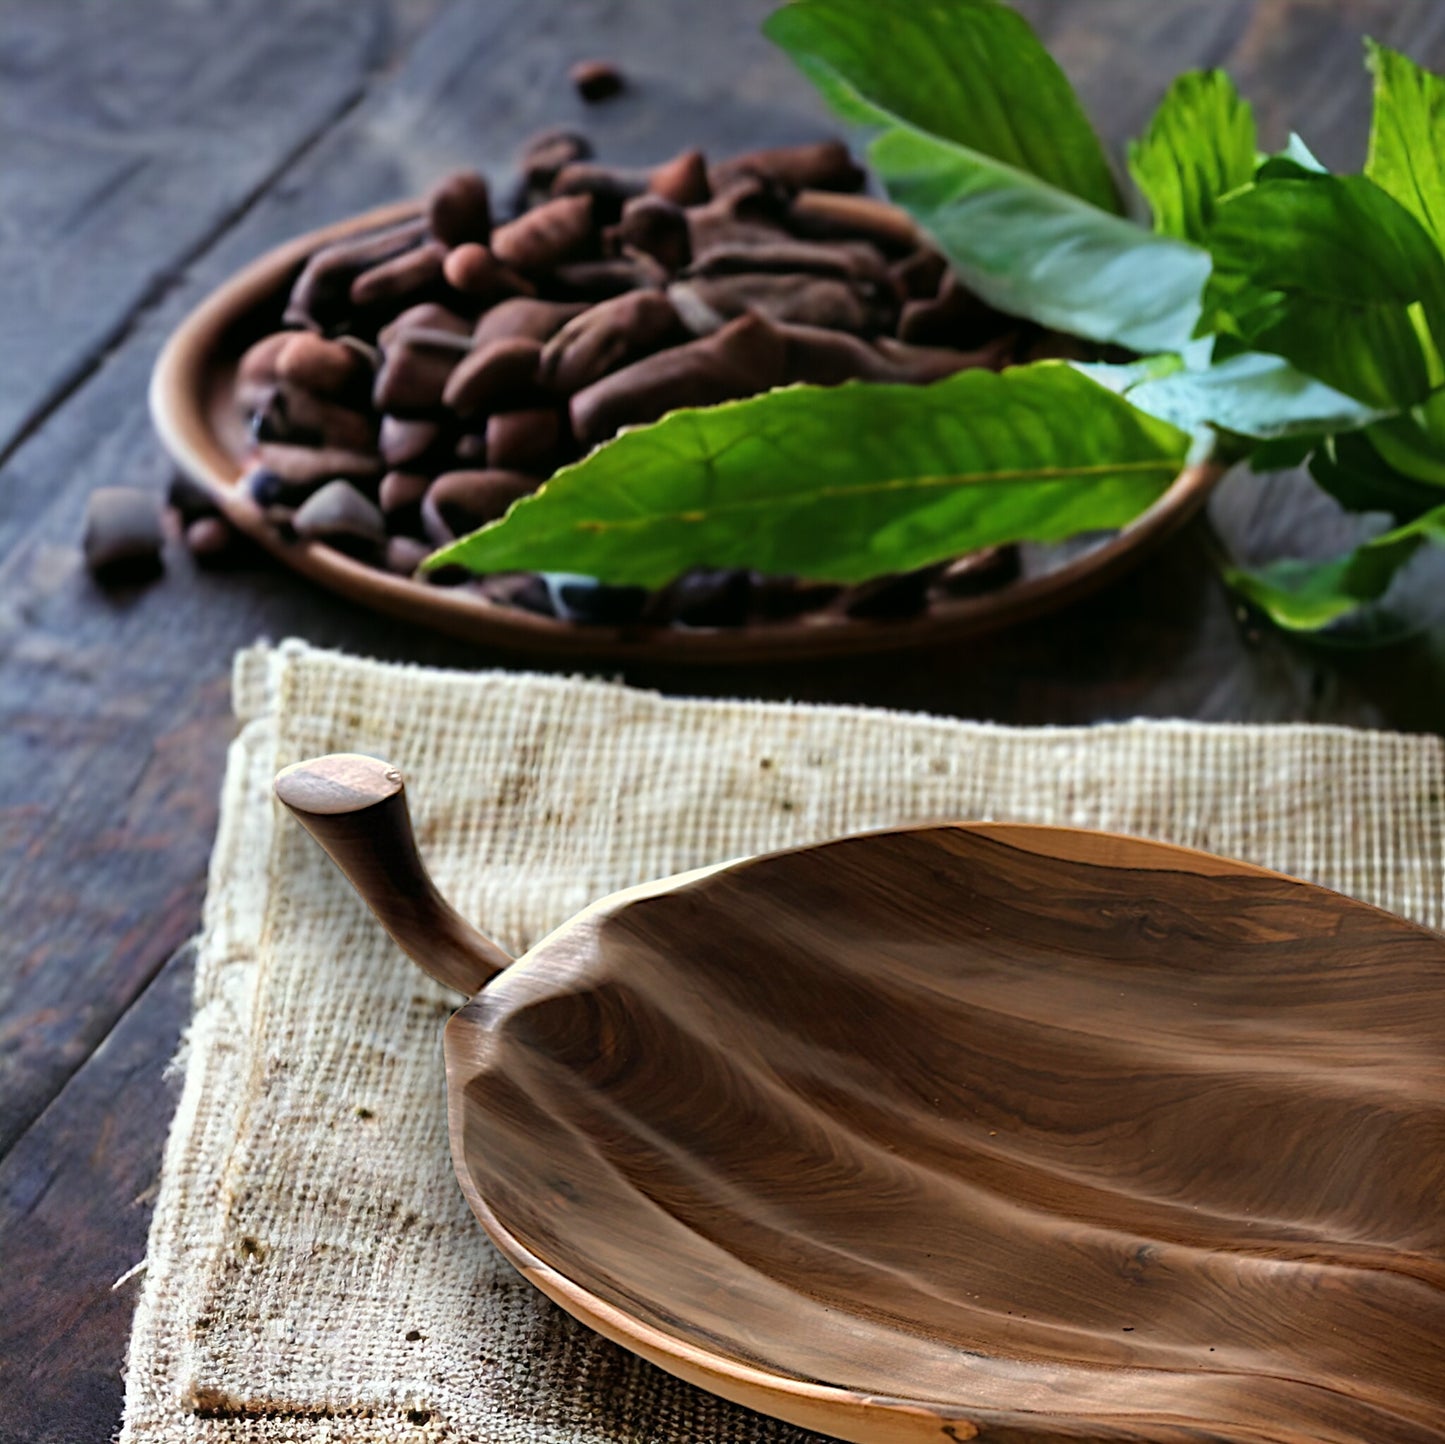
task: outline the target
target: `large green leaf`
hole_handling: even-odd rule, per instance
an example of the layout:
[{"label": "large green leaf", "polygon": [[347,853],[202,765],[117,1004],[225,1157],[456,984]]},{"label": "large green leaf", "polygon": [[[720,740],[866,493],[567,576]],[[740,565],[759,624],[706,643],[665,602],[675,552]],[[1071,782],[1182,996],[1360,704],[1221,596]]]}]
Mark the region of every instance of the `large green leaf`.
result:
[{"label": "large green leaf", "polygon": [[1368,40],[1368,64],[1375,77],[1374,109],[1365,174],[1404,206],[1429,231],[1438,245],[1445,245],[1445,79],[1424,70],[1402,54]]},{"label": "large green leaf", "polygon": [[1437,336],[1445,336],[1445,260],[1423,228],[1406,209],[1363,176],[1315,176],[1308,179],[1275,179],[1256,184],[1221,201],[1208,239],[1216,266],[1205,297],[1205,312],[1212,323],[1235,334],[1254,349],[1280,355],[1332,387],[1382,410],[1395,410],[1420,402],[1430,389],[1431,367],[1419,328],[1422,319]]},{"label": "large green leaf", "polygon": [[847,118],[866,124],[897,122],[953,142],[1039,178],[1105,210],[1118,210],[1119,199],[1104,152],[1066,77],[1021,16],[997,0],[793,0],[767,19],[763,31],[792,57],[836,109]]},{"label": "large green leaf", "polygon": [[1281,357],[1258,352],[1246,352],[1201,370],[1179,370],[1160,378],[1148,378],[1124,391],[1133,405],[1190,432],[1206,424],[1246,437],[1265,439],[1292,435],[1352,431],[1378,421],[1384,414],[1306,374]]},{"label": "large green leaf", "polygon": [[513,570],[569,571],[620,584],[662,585],[692,566],[740,567],[846,583],[915,568],[980,547],[1021,540],[1050,541],[1126,524],[1162,494],[1180,469],[1189,439],[1176,429],[1143,414],[1067,365],[1051,361],[998,374],[974,369],[926,387],[851,383],[835,388],[796,387],[717,407],[676,412],[650,427],[628,431],[553,477],[538,494],[515,504],[505,517],[435,555],[428,565],[458,563],[480,573]]},{"label": "large green leaf", "polygon": [[1253,114],[1224,71],[1189,71],[1177,78],[1166,94],[1144,136],[1129,147],[1129,168],[1135,182],[1151,207],[1156,231],[1201,243],[1213,219],[1217,199],[1253,180],[1257,161],[1257,138]]},{"label": "large green leaf", "polygon": [[1426,541],[1445,542],[1445,505],[1405,525],[1371,540],[1347,554],[1324,561],[1282,560],[1254,570],[1232,569],[1225,573],[1230,585],[1267,614],[1278,626],[1297,631],[1316,631],[1383,597],[1398,571]]},{"label": "large green leaf", "polygon": [[1121,344],[1139,352],[1176,351],[1186,346],[1200,314],[1200,297],[1211,267],[1207,253],[1185,242],[1159,235],[1089,205],[1018,170],[947,141],[901,127],[883,134],[870,146],[869,158],[892,198],[928,231],[965,283],[997,309],[1072,335]]}]

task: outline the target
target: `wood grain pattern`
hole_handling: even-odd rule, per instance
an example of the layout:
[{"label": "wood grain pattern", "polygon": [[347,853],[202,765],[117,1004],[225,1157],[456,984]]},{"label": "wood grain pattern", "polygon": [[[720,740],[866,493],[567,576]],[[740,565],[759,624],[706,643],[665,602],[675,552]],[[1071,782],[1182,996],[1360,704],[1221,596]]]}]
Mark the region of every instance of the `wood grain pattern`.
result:
[{"label": "wood grain pattern", "polygon": [[[453,1161],[471,1205],[505,1254],[565,1308],[658,1364],[749,1406],[865,1444],[930,1437],[1326,1444],[1440,1441],[1445,1411],[1445,1228],[1439,1210],[1445,1125],[1445,938],[1363,904],[1258,868],[1156,843],[1067,829],[964,823],[881,832],[688,874],[599,902],[490,981],[445,1030]],[[355,774],[395,780],[385,763],[341,757],[283,772],[277,791],[310,825],[344,816],[346,871],[386,922],[414,880],[415,852],[392,879],[400,785],[351,785]],[[309,811],[295,780],[346,775]],[[432,972],[424,938],[404,944]],[[435,949],[446,960],[454,942],[442,926]]]},{"label": "wood grain pattern", "polygon": [[0,234],[0,310],[8,321],[0,343],[0,455],[55,403],[172,277],[177,263],[226,228],[244,206],[356,100],[395,42],[389,0],[293,0],[259,26],[244,7],[218,0],[150,0],[142,24],[130,13],[102,8],[66,23],[45,0],[19,0],[5,7],[0,59],[6,83],[0,98],[0,126],[6,137],[5,225]]},{"label": "wood grain pattern", "polygon": [[361,754],[337,754],[287,767],[275,779],[275,792],[370,904],[387,931],[418,964],[439,982],[465,995],[473,994],[513,962],[512,957],[470,925],[439,895],[418,854],[400,771],[381,760]]},{"label": "wood grain pattern", "polygon": [[[938,1437],[1253,1441],[1439,1441],[1445,1415],[1445,1231],[1439,1212],[1445,1115],[1445,939],[1366,906],[1280,876],[1169,847],[1062,830],[995,825],[928,828],[866,836],[726,868],[599,906],[542,944],[456,1015],[446,1033],[453,1137],[459,1176],[505,1250],[511,1240],[560,1281],[564,1306],[596,1299],[637,1324],[655,1361],[685,1374],[693,1350],[722,1372],[709,1385],[753,1406],[857,1440]],[[833,1418],[790,1408],[799,1401],[843,1409]],[[809,1388],[776,1393],[763,1371]]]}]

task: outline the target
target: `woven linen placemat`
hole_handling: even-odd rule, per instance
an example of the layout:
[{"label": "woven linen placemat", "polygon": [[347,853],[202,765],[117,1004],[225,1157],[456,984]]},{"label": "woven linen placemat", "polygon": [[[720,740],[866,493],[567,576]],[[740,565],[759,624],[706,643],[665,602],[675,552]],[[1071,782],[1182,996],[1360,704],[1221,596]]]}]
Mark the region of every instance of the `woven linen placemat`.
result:
[{"label": "woven linen placemat", "polygon": [[352,749],[387,757],[405,769],[420,845],[444,894],[503,945],[518,952],[592,900],[625,885],[728,858],[882,825],[947,818],[1075,824],[1145,835],[1232,855],[1323,883],[1436,927],[1441,926],[1445,750],[1439,740],[1333,729],[1136,723],[1081,729],[1018,730],[860,709],[672,700],[610,684],[505,673],[460,674],[378,664],[290,644],[240,653],[234,680],[240,733],[230,756],[209,888],[181,1100],[167,1149],[129,1358],[123,1444],[187,1441],[475,1441],[479,1444],[791,1444],[811,1436],[710,1398],[597,1338],[550,1304],[501,1261],[471,1217],[451,1172],[445,1126],[441,1026],[459,999],[423,975],[382,933],[320,850],[272,802],[269,782],[279,766],[321,752]]}]

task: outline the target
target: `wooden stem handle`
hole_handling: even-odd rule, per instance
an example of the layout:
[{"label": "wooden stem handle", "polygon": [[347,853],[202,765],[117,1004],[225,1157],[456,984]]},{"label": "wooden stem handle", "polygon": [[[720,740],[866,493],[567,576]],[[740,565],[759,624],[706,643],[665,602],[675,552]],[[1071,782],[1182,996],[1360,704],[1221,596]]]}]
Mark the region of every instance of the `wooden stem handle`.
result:
[{"label": "wooden stem handle", "polygon": [[438,893],[417,851],[401,772],[386,762],[359,754],[335,754],[287,766],[274,780],[276,794],[338,866],[389,933],[422,969],[444,984],[466,994],[474,994],[513,961],[508,954],[465,921]]}]

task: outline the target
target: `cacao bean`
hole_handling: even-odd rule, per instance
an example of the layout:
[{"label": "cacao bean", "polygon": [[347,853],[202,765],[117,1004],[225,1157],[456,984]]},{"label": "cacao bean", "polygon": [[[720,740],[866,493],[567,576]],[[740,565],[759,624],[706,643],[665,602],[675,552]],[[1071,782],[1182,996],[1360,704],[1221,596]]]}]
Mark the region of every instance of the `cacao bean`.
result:
[{"label": "cacao bean", "polygon": [[786,358],[786,340],[761,316],[747,313],[708,337],[647,357],[599,380],[572,397],[570,410],[574,434],[585,446],[602,442],[623,426],[654,421],[668,411],[681,407],[703,406],[747,396],[782,383]]},{"label": "cacao bean", "polygon": [[543,350],[541,343],[532,338],[513,336],[492,341],[474,348],[449,376],[442,398],[443,404],[461,416],[524,404],[537,398],[539,361]]},{"label": "cacao bean", "polygon": [[489,190],[485,178],[475,170],[459,170],[443,178],[428,193],[426,213],[429,231],[437,240],[449,248],[468,242],[484,243],[489,239],[491,228],[491,211]]},{"label": "cacao bean", "polygon": [[568,322],[541,350],[538,375],[543,384],[565,394],[578,391],[623,365],[685,339],[685,331],[674,307],[660,291],[633,291],[592,306]]},{"label": "cacao bean", "polygon": [[596,250],[597,236],[594,228],[592,198],[587,195],[569,195],[554,198],[497,228],[492,237],[492,251],[498,261],[525,274],[533,274],[550,269],[562,262],[581,258]]},{"label": "cacao bean", "polygon": [[586,308],[582,303],[561,302],[519,297],[502,301],[484,313],[477,323],[473,337],[475,346],[482,346],[492,341],[514,336],[525,337],[545,342],[565,323]]},{"label": "cacao bean", "polygon": [[427,536],[438,546],[471,532],[503,515],[513,502],[536,491],[541,484],[538,478],[500,469],[445,472],[431,484],[421,502],[421,518]]},{"label": "cacao bean", "polygon": [[606,60],[593,59],[576,62],[569,71],[569,79],[581,98],[588,103],[597,103],[617,95],[625,88],[625,81],[622,73],[616,65]]},{"label": "cacao bean", "polygon": [[710,177],[714,191],[723,189],[740,178],[752,175],[776,182],[794,191],[810,188],[828,191],[851,192],[861,190],[867,176],[841,141],[834,141],[754,150],[729,159],[712,167]]},{"label": "cacao bean", "polygon": [[364,270],[408,252],[426,241],[426,223],[423,217],[323,246],[310,257],[292,288],[283,319],[285,324],[326,332],[350,320],[352,283]]},{"label": "cacao bean", "polygon": [[82,547],[85,563],[92,576],[103,585],[139,584],[153,579],[163,572],[162,550],[164,543],[162,510],[159,498],[151,492],[128,487],[100,487],[91,492],[86,505]]}]

